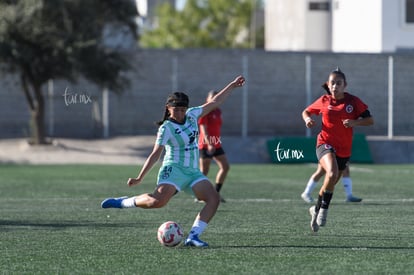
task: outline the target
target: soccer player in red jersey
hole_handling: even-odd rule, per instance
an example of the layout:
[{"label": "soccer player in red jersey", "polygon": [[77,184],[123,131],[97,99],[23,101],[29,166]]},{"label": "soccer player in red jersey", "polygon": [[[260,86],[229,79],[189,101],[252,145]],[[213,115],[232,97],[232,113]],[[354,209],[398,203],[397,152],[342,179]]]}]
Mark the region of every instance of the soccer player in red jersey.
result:
[{"label": "soccer player in red jersey", "polygon": [[357,97],[344,91],[347,85],[345,74],[338,68],[331,72],[326,84],[329,90],[330,94],[324,95],[315,101],[302,112],[302,117],[305,122],[307,128],[315,127],[316,123],[311,115],[322,115],[322,128],[317,138],[316,153],[319,163],[326,172],[323,184],[319,192],[318,199],[315,206],[312,206],[309,210],[311,217],[311,227],[312,231],[317,232],[320,226],[324,226],[326,223],[329,205],[332,198],[335,186],[341,176],[342,172],[348,164],[351,155],[353,131],[353,127],[358,126],[368,126],[374,123],[373,119],[368,109],[368,106]]},{"label": "soccer player in red jersey", "polygon": [[[312,190],[315,188],[318,182],[325,174],[324,170],[320,164],[318,164],[317,169],[311,176],[308,181],[304,191],[301,195],[301,197],[305,202],[312,203],[313,199],[311,195]],[[353,196],[352,180],[350,174],[349,162],[342,172],[342,181],[346,197],[345,202],[361,202],[363,198],[360,198]],[[326,82],[322,86],[328,95],[332,95]]]},{"label": "soccer player in red jersey", "polygon": [[[200,154],[199,166],[204,175],[208,175],[212,159],[214,159],[217,164],[219,169],[216,175],[216,182],[215,187],[217,192],[220,192],[230,167],[230,166],[225,153],[222,147],[221,136],[221,129],[222,123],[221,110],[218,107],[206,115],[200,118],[198,122],[200,131],[199,136],[199,143],[198,143]],[[213,90],[207,94],[207,102],[211,100],[217,92]],[[220,202],[226,202],[224,198],[220,195]]]}]

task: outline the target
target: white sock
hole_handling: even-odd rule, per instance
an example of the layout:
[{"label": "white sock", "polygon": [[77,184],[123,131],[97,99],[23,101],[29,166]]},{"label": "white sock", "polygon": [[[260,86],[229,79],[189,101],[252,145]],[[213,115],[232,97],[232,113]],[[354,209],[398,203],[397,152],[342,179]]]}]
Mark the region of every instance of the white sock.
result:
[{"label": "white sock", "polygon": [[131,208],[136,207],[135,202],[135,197],[133,197],[125,199],[121,202],[122,208]]},{"label": "white sock", "polygon": [[352,179],[349,177],[344,177],[343,176],[342,181],[346,195],[347,198],[352,196]]},{"label": "white sock", "polygon": [[191,229],[189,236],[190,238],[195,235],[201,235],[205,230],[208,224],[207,223],[202,221],[198,219],[196,219]]},{"label": "white sock", "polygon": [[304,191],[304,193],[305,193],[310,195],[317,184],[318,182],[313,180],[313,178],[310,178]]}]

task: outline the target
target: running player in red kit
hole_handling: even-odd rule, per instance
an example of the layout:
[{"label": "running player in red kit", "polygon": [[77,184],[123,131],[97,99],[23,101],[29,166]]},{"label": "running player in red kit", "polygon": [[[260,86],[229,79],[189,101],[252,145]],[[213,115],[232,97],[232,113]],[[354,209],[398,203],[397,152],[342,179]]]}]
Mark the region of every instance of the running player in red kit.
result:
[{"label": "running player in red kit", "polygon": [[313,232],[317,232],[320,226],[324,226],[326,223],[329,205],[332,198],[335,186],[341,176],[342,172],[348,164],[351,155],[353,131],[353,126],[368,126],[374,123],[367,105],[357,97],[345,92],[347,84],[345,74],[338,68],[332,71],[326,84],[331,94],[322,96],[306,108],[302,113],[302,117],[305,122],[306,127],[310,128],[316,125],[316,121],[312,119],[311,115],[322,115],[322,128],[317,138],[316,153],[319,163],[326,172],[323,184],[319,192],[318,199],[315,206],[312,206],[309,210],[311,217],[311,228]]},{"label": "running player in red kit", "polygon": [[[198,143],[200,154],[199,166],[204,175],[208,175],[212,159],[214,159],[219,168],[215,179],[216,181],[215,187],[217,192],[220,192],[230,167],[230,166],[225,153],[222,147],[221,136],[221,129],[222,123],[221,110],[218,107],[206,115],[200,118],[198,122],[199,126],[199,143]],[[209,102],[217,92],[213,90],[208,93],[206,101]],[[220,202],[226,202],[224,198],[220,195]]]}]

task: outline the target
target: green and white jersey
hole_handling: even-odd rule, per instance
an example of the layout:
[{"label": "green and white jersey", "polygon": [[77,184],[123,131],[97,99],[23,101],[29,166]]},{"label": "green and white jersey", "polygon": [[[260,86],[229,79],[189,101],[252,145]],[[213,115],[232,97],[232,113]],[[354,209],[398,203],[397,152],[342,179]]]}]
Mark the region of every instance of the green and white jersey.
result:
[{"label": "green and white jersey", "polygon": [[163,165],[176,164],[184,167],[199,168],[199,162],[198,139],[199,130],[197,121],[202,112],[202,106],[189,108],[186,113],[185,123],[181,124],[166,119],[163,124],[159,127],[157,135],[156,144],[165,146],[166,152],[163,161]]}]

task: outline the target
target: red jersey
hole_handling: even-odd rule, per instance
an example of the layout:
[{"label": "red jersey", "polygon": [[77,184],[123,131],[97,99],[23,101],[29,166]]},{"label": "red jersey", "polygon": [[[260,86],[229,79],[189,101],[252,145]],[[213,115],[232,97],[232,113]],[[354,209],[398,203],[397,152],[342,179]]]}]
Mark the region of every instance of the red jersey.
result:
[{"label": "red jersey", "polygon": [[350,119],[354,120],[359,118],[362,113],[368,109],[368,106],[359,99],[359,98],[348,93],[344,93],[344,98],[339,100],[334,99],[331,95],[324,95],[322,96],[306,108],[309,113],[317,115],[322,114],[322,128],[317,138],[317,146],[324,144],[329,144],[335,149],[337,157],[351,157],[353,131],[353,127],[345,128],[342,121],[346,119]]},{"label": "red jersey", "polygon": [[[218,107],[206,115],[198,119],[199,128],[203,124],[206,128],[208,136],[207,136],[209,143],[214,145],[215,148],[220,148],[221,146],[221,128],[222,124],[221,111]],[[199,141],[198,145],[199,149],[207,149],[208,145],[205,139],[204,135],[202,131],[200,131],[199,137]]]}]

